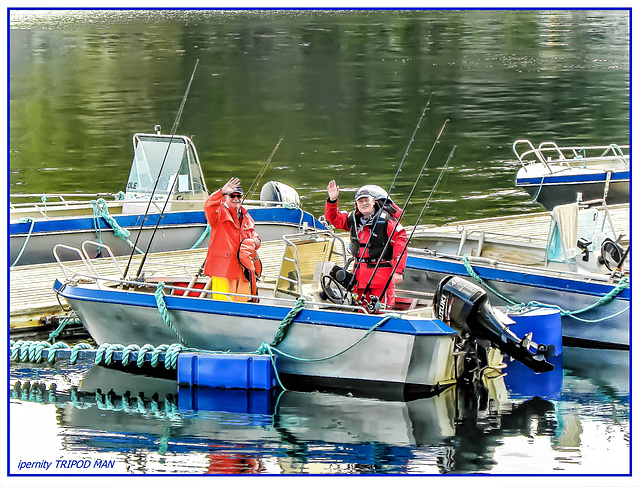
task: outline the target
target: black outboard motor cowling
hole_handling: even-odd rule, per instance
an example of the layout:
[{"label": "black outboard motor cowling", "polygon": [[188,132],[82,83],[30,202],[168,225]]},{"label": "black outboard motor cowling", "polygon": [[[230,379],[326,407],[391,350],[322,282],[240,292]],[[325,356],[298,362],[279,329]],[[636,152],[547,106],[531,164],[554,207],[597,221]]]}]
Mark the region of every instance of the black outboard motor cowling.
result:
[{"label": "black outboard motor cowling", "polygon": [[534,353],[528,348],[533,344],[528,336],[523,339],[518,338],[506,325],[489,303],[487,292],[477,285],[465,279],[454,276],[446,276],[439,284],[435,292],[433,304],[437,317],[462,334],[468,334],[477,339],[486,340],[505,354],[519,361],[537,373],[551,371],[555,367],[545,359],[553,354],[556,347],[538,344]]}]

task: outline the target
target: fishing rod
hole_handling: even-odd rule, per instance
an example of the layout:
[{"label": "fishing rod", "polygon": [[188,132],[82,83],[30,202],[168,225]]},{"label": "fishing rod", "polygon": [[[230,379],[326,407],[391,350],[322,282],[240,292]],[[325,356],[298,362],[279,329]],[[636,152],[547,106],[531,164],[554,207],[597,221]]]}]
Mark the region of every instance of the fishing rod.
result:
[{"label": "fishing rod", "polygon": [[246,192],[244,197],[242,198],[241,203],[242,204],[246,198],[250,195],[254,188],[260,180],[270,163],[274,155],[283,139],[284,138],[280,138],[280,139],[274,148],[269,157],[263,166],[254,180],[248,191]]},{"label": "fishing rod", "polygon": [[[197,59],[190,79],[172,127],[169,140],[166,151],[151,194],[149,200],[138,234],[122,278],[126,278],[139,239],[150,208],[153,201],[153,197],[156,191],[160,177],[162,173],[167,157],[181,118],[182,114],[199,61],[199,59]],[[142,269],[147,257],[151,244],[163,215],[178,178],[175,176],[161,212],[158,216],[157,222],[137,272],[136,279],[139,279]]]},{"label": "fishing rod", "polygon": [[383,289],[380,294],[380,298],[372,295],[370,301],[367,305],[367,310],[371,313],[378,311],[380,307],[380,300],[382,296],[384,296],[391,282],[404,253],[406,252],[410,242],[421,219],[428,206],[433,195],[438,185],[452,158],[457,146],[454,146],[447,159],[445,164],[431,190],[430,194],[425,203],[420,213],[409,237],[393,268],[391,273]]},{"label": "fishing rod", "polygon": [[387,240],[374,269],[368,281],[362,296],[362,300],[368,291],[369,293],[373,278],[378,270],[379,266],[382,261],[382,257],[387,250],[397,230],[397,226],[400,222],[412,197],[418,183],[421,178],[424,171],[436,146],[439,142],[441,136],[449,120],[448,118],[444,123],[437,137],[434,142],[430,151],[417,177],[401,212],[397,219],[397,223],[393,230],[391,235]]},{"label": "fishing rod", "polygon": [[[384,208],[388,201],[392,190],[410,149],[411,145],[412,145],[423,118],[430,103],[433,93],[431,93],[427,102],[423,110],[407,147],[392,181],[382,206]],[[350,290],[354,283],[355,277],[355,269],[361,264],[363,257],[361,256],[354,266],[354,272],[347,286],[347,291]],[[372,228],[376,226],[380,218],[381,212],[379,212],[374,223]],[[372,235],[371,233],[367,242],[366,246],[369,245]]]}]

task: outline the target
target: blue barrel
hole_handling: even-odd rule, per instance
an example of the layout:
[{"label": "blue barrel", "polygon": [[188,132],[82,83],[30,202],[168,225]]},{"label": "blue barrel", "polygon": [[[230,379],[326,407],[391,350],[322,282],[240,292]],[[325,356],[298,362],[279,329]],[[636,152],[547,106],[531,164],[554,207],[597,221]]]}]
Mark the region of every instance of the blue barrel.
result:
[{"label": "blue barrel", "polygon": [[532,341],[537,344],[552,345],[556,346],[554,355],[560,355],[562,352],[562,332],[560,310],[553,308],[546,308],[543,307],[531,309],[523,312],[516,312],[510,311],[507,316],[516,322],[508,328],[520,338],[524,337],[527,333],[532,333]]},{"label": "blue barrel", "polygon": [[504,377],[504,382],[511,397],[539,397],[549,399],[556,399],[560,397],[562,391],[563,377],[563,356],[554,356],[547,360],[554,365],[554,369],[550,372],[536,373],[521,363],[515,360],[511,361],[508,357],[505,357],[505,362],[508,366],[503,370],[506,374]]}]

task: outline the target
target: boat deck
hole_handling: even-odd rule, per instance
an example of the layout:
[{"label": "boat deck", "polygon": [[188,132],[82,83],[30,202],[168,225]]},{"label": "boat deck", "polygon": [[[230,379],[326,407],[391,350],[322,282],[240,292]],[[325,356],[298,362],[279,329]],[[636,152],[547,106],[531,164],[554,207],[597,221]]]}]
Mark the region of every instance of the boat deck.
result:
[{"label": "boat deck", "polygon": [[[551,223],[550,211],[531,213],[453,222],[440,226],[419,226],[414,233],[414,238],[419,237],[422,232],[457,235],[464,229],[469,233],[482,231],[493,236],[504,237],[511,241],[530,242],[541,242],[544,246],[547,240]],[[619,235],[623,235],[621,242],[628,243],[630,234],[630,211],[628,203],[627,204],[610,205],[609,209],[614,228]],[[407,233],[411,233],[412,227],[407,227]]]},{"label": "boat deck", "polygon": [[[25,326],[32,326],[43,316],[62,312],[62,307],[53,290],[53,284],[57,278],[64,279],[64,273],[57,263],[41,264],[14,267],[10,271],[10,329]],[[147,275],[155,268],[168,265],[177,270],[176,263],[183,267],[184,276],[188,275],[187,269],[196,273],[206,258],[206,248],[189,250],[154,253],[148,259],[143,270]],[[259,251],[263,266],[263,275],[270,276],[277,274],[279,270],[285,245],[283,241],[268,241],[263,243]],[[99,275],[112,275],[116,273],[116,268],[110,258],[91,260]],[[142,259],[142,255],[134,255],[128,273],[129,279],[135,275]],[[72,271],[88,273],[84,264],[80,261],[71,261],[64,264]],[[126,268],[129,256],[115,257],[122,269]]]}]

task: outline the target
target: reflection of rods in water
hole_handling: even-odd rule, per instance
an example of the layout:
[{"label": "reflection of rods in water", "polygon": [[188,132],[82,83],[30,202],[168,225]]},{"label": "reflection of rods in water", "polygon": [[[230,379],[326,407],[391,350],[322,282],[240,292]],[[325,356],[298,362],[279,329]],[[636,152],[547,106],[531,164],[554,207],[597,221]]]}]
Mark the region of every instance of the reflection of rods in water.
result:
[{"label": "reflection of rods in water", "polygon": [[180,417],[177,405],[177,396],[173,394],[167,394],[162,401],[157,393],[147,398],[143,392],[134,397],[127,391],[124,395],[118,396],[112,391],[105,393],[98,389],[93,392],[78,391],[77,387],[73,386],[68,392],[57,391],[57,387],[54,382],[47,388],[46,384],[39,382],[32,383],[27,381],[23,384],[19,381],[15,381],[11,391],[11,398],[24,401],[62,406],[68,404],[78,409],[87,409],[95,405],[99,410],[120,411],[131,413],[150,414],[172,418]]}]

